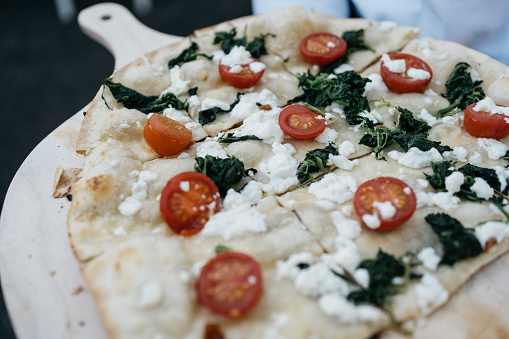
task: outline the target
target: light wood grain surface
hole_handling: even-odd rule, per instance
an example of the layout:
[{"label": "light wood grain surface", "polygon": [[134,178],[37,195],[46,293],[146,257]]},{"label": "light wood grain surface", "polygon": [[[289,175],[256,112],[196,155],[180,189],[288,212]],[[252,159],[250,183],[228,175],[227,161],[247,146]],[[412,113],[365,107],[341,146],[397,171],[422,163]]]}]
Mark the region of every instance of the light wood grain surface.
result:
[{"label": "light wood grain surface", "polygon": [[[17,337],[21,339],[42,338],[62,338],[99,339],[106,338],[95,304],[81,277],[80,266],[74,257],[68,241],[66,218],[70,203],[66,198],[54,199],[52,195],[53,180],[57,167],[83,167],[83,158],[75,153],[75,143],[86,106],[49,135],[35,148],[22,165],[15,176],[7,193],[0,221],[0,271],[5,299]],[[484,338],[488,339],[509,338],[509,256],[505,255],[476,275],[446,305],[427,320],[417,323],[413,338],[446,338],[457,339]],[[145,26],[135,19],[128,10],[118,4],[106,3],[93,6],[79,13],[79,23],[83,32],[106,47],[115,56],[115,70],[145,53],[181,39],[175,36],[160,33]],[[387,333],[382,338],[402,338],[397,333]]]}]

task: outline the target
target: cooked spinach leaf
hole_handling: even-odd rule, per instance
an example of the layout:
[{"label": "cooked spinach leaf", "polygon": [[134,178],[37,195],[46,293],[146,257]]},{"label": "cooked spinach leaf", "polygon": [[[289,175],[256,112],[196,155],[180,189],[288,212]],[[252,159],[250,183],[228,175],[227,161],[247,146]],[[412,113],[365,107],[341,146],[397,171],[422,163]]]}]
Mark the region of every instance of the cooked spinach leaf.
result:
[{"label": "cooked spinach leaf", "polygon": [[192,87],[194,88],[190,88],[188,91],[188,93],[190,96],[197,95],[197,93],[198,87]]},{"label": "cooked spinach leaf", "polygon": [[[484,201],[485,199],[479,197],[471,189],[475,182],[475,178],[481,178],[492,188],[497,192],[501,192],[501,184],[495,170],[476,166],[469,163],[457,169],[460,172],[464,175],[464,183],[460,186],[460,191],[455,193],[455,196],[471,201]],[[426,178],[434,189],[439,192],[446,192],[445,179],[455,171],[454,163],[450,161],[445,161],[443,162],[434,162],[431,164],[433,172],[432,175],[425,174]],[[509,222],[509,214],[504,208],[504,196],[494,196],[487,200],[494,204],[506,218]],[[507,194],[509,190],[509,182],[506,178],[507,184],[506,188],[502,191],[503,194]]]},{"label": "cooked spinach leaf", "polygon": [[326,73],[328,74],[333,73],[335,69],[344,63],[348,60],[349,55],[357,51],[364,50],[369,50],[375,52],[371,47],[366,44],[363,38],[364,29],[353,31],[347,31],[343,33],[342,37],[347,43],[347,50],[345,54],[331,63],[325,66],[321,69],[320,73]]},{"label": "cooked spinach leaf", "polygon": [[228,133],[227,135],[219,138],[218,141],[218,142],[223,143],[232,143],[241,141],[252,140],[263,140],[254,135],[247,135],[239,136],[237,137],[232,134],[234,133]]},{"label": "cooked spinach leaf", "polygon": [[212,58],[213,57],[203,53],[197,53],[199,47],[196,42],[192,42],[190,47],[189,47],[183,51],[180,55],[175,58],[170,60],[168,63],[168,68],[170,69],[177,65],[182,65],[182,64],[187,62],[196,60],[198,56],[201,56],[211,60]]},{"label": "cooked spinach leaf", "polygon": [[426,122],[415,119],[411,111],[397,106],[397,109],[400,113],[397,128],[391,130],[384,126],[375,126],[366,119],[363,124],[365,134],[361,139],[359,143],[373,148],[377,159],[386,159],[379,155],[383,149],[395,143],[402,147],[406,153],[410,148],[415,147],[424,152],[428,151],[432,148],[436,148],[439,152],[452,151],[451,147],[441,145],[441,142],[429,140],[427,131],[431,128]]},{"label": "cooked spinach leaf", "polygon": [[251,41],[247,43],[247,38],[245,32],[243,38],[235,38],[237,33],[236,28],[232,28],[229,32],[221,31],[215,33],[215,37],[212,44],[220,44],[223,51],[228,54],[234,46],[244,46],[251,54],[253,58],[258,58],[262,55],[266,55],[267,51],[265,45],[265,38],[268,36],[275,37],[275,35],[270,33],[265,34],[261,34],[257,37],[256,37]]},{"label": "cooked spinach leaf", "polygon": [[356,304],[361,304],[366,303],[382,307],[387,306],[389,296],[395,292],[397,288],[393,281],[394,277],[404,277],[406,273],[406,268],[403,262],[400,261],[391,255],[379,250],[376,258],[365,260],[361,263],[359,267],[368,270],[370,277],[369,288],[358,291],[351,292],[347,297],[348,300]]},{"label": "cooked spinach leaf", "polygon": [[238,183],[242,178],[246,176],[247,172],[244,168],[243,162],[234,157],[225,159],[216,157],[207,154],[204,158],[200,157],[195,158],[196,164],[195,162],[194,170],[208,176],[217,186],[221,197],[224,197],[229,189],[234,185]]},{"label": "cooked spinach leaf", "polygon": [[300,183],[303,183],[313,178],[310,174],[320,172],[328,172],[330,168],[327,164],[328,160],[330,154],[335,155],[339,155],[336,145],[333,143],[331,143],[324,148],[312,150],[307,153],[304,160],[300,163],[297,169],[297,177]]},{"label": "cooked spinach leaf", "polygon": [[437,119],[447,116],[456,114],[458,110],[464,110],[469,105],[485,98],[484,90],[479,86],[482,82],[482,80],[474,82],[469,71],[471,66],[467,63],[461,62],[455,66],[446,83],[446,93],[442,93],[442,96],[448,100],[451,105],[438,111],[436,115]]},{"label": "cooked spinach leaf", "polygon": [[475,257],[483,252],[481,245],[473,233],[464,228],[462,224],[457,219],[453,218],[446,214],[442,213],[432,214],[426,216],[425,219],[431,226],[436,234],[437,234],[442,245],[443,253],[441,263],[451,266],[455,263],[464,259]]},{"label": "cooked spinach leaf", "polygon": [[298,75],[299,81],[298,85],[305,93],[289,101],[288,103],[303,101],[315,107],[321,107],[330,105],[333,101],[343,106],[345,114],[349,119],[349,124],[354,125],[362,123],[364,119],[358,114],[366,110],[370,110],[369,103],[364,94],[366,83],[372,81],[367,78],[363,78],[354,71],[347,71],[339,74],[333,77],[329,77],[325,74],[312,75],[309,69],[306,73]]},{"label": "cooked spinach leaf", "polygon": [[225,110],[219,107],[214,107],[207,109],[198,111],[198,120],[201,125],[204,125],[215,121],[218,113],[227,113],[231,112],[236,105],[240,102],[240,98],[244,93],[237,93],[236,101],[231,104],[228,110]]},{"label": "cooked spinach leaf", "polygon": [[103,85],[107,86],[110,90],[113,96],[118,102],[123,103],[126,108],[132,109],[136,109],[146,114],[160,112],[167,108],[171,105],[174,109],[181,110],[186,109],[186,105],[185,102],[181,102],[173,93],[167,93],[162,96],[147,96],[142,94],[119,83],[114,83],[111,78],[108,78],[103,81]]}]

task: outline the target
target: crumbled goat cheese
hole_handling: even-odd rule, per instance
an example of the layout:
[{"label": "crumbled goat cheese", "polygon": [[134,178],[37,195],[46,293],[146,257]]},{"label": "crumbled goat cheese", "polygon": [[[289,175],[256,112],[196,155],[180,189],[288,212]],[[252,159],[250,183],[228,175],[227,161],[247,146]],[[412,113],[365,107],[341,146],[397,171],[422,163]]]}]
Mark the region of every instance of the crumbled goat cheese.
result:
[{"label": "crumbled goat cheese", "polygon": [[456,160],[460,162],[467,162],[466,158],[468,154],[467,150],[463,147],[462,146],[458,146],[453,148],[453,151],[448,151],[443,153],[443,157],[447,160],[455,159]]},{"label": "crumbled goat cheese", "polygon": [[355,69],[350,65],[346,63],[343,63],[338,67],[333,70],[334,73],[338,74],[342,73],[346,71],[350,71]]},{"label": "crumbled goat cheese", "polygon": [[456,208],[459,205],[460,199],[449,192],[439,192],[435,193],[431,192],[427,193],[420,191],[416,191],[417,204],[417,208],[420,208],[424,206],[432,206],[434,205],[446,211]]},{"label": "crumbled goat cheese", "polygon": [[469,158],[469,162],[473,164],[479,164],[483,162],[482,157],[480,153],[478,152],[474,152]]},{"label": "crumbled goat cheese", "polygon": [[211,98],[205,98],[201,103],[201,110],[204,110],[215,107],[219,107],[220,109],[225,110],[225,111],[230,109],[230,105],[227,103],[223,101],[217,99]]},{"label": "crumbled goat cheese", "polygon": [[221,60],[221,64],[227,66],[233,67],[237,65],[247,65],[253,61],[251,54],[244,46],[235,46],[230,50],[229,54],[225,55]]},{"label": "crumbled goat cheese", "polygon": [[377,214],[376,213],[374,214],[364,214],[361,219],[365,225],[371,229],[377,229],[381,226],[381,222]]},{"label": "crumbled goat cheese", "polygon": [[[150,171],[144,171],[138,172],[137,170],[138,177],[138,181],[132,184],[131,189],[131,195],[119,204],[118,209],[121,214],[125,216],[132,216],[138,212],[142,207],[142,201],[146,199],[148,194],[148,182],[152,181],[157,179],[158,174]],[[135,175],[136,173],[130,173]]]},{"label": "crumbled goat cheese", "polygon": [[505,239],[509,238],[509,224],[507,223],[496,221],[489,221],[475,228],[475,234],[480,243],[483,248],[485,247],[487,241],[491,239],[496,239],[497,243],[501,243]]},{"label": "crumbled goat cheese", "polygon": [[298,184],[298,179],[296,175],[299,163],[292,155],[297,152],[291,144],[283,144],[275,142],[272,145],[272,150],[275,155],[266,162],[262,162],[259,167],[260,173],[265,174],[270,181],[261,185],[263,191],[270,194],[277,193],[282,193],[292,186]]},{"label": "crumbled goat cheese", "polygon": [[420,69],[413,68],[409,68],[407,72],[407,74],[411,79],[422,80],[426,80],[431,78],[431,74],[427,71]]},{"label": "crumbled goat cheese", "polygon": [[344,141],[339,145],[338,150],[339,154],[345,157],[347,157],[354,153],[355,151],[355,147],[353,143],[349,141]]},{"label": "crumbled goat cheese", "polygon": [[222,211],[211,215],[201,232],[202,235],[220,236],[226,240],[248,233],[261,233],[267,231],[267,226],[265,220],[265,215],[259,212],[256,208],[251,206],[250,202],[239,193],[231,189],[229,189],[223,203],[223,207]]},{"label": "crumbled goat cheese", "polygon": [[444,304],[448,300],[449,294],[448,292],[436,277],[426,272],[419,283],[417,283],[415,287],[417,295],[417,304],[423,315],[428,315],[440,306]]},{"label": "crumbled goat cheese", "polygon": [[266,66],[264,63],[260,62],[253,62],[249,64],[249,67],[253,73],[257,73],[262,71],[265,70]]},{"label": "crumbled goat cheese", "polygon": [[459,192],[460,190],[461,185],[463,185],[464,181],[464,174],[458,171],[456,171],[452,173],[445,179],[445,186],[447,191],[452,194]]},{"label": "crumbled goat cheese", "polygon": [[430,247],[425,247],[427,248],[424,248],[419,252],[417,256],[418,260],[420,260],[425,268],[432,271],[436,271],[439,263],[441,261],[441,257],[437,254],[434,248]]},{"label": "crumbled goat cheese", "polygon": [[336,317],[340,321],[344,323],[350,323],[352,324],[362,322],[374,322],[382,316],[382,311],[373,306],[367,305],[361,305],[357,306],[349,302],[345,297],[334,294],[325,294],[319,300],[319,305],[325,314]]},{"label": "crumbled goat cheese", "polygon": [[337,155],[337,156],[330,154],[329,155],[327,165],[330,165],[328,166],[334,165],[340,169],[351,171],[356,164],[357,166],[359,162],[357,159],[352,161],[342,155]]},{"label": "crumbled goat cheese", "polygon": [[188,86],[190,81],[188,80],[183,80],[183,73],[180,68],[180,66],[176,65],[170,71],[170,77],[171,85],[160,94],[160,97],[168,93],[172,93],[178,96],[179,95],[185,93],[189,90]]},{"label": "crumbled goat cheese", "polygon": [[376,201],[374,202],[373,202],[372,206],[378,210],[382,219],[389,219],[393,217],[396,213],[396,207],[390,202],[392,201],[386,201],[382,202]]},{"label": "crumbled goat cheese", "polygon": [[339,211],[334,211],[329,214],[333,223],[339,235],[339,236],[348,238],[353,239],[357,238],[361,233],[361,227],[360,223],[356,220],[345,217],[345,215]]},{"label": "crumbled goat cheese", "polygon": [[335,141],[339,135],[339,133],[335,130],[328,127],[326,127],[322,133],[315,138],[316,141],[320,143],[327,144],[328,144]]},{"label": "crumbled goat cheese", "polygon": [[370,91],[377,92],[388,92],[389,90],[382,78],[380,74],[376,73],[373,73],[367,76],[372,81],[365,84],[365,92],[372,92]]},{"label": "crumbled goat cheese", "polygon": [[325,199],[320,199],[322,200],[317,200],[314,205],[324,210],[329,211],[335,209],[336,205],[336,204],[330,201]]},{"label": "crumbled goat cheese", "polygon": [[312,183],[307,190],[319,199],[327,199],[338,203],[342,203],[347,201],[353,199],[355,192],[357,189],[357,181],[353,177],[346,175],[342,175],[340,176],[333,173],[327,173],[320,181]]},{"label": "crumbled goat cheese", "polygon": [[381,60],[383,64],[390,72],[397,73],[402,73],[406,71],[406,63],[404,59],[400,59],[392,60],[389,56],[388,54],[383,54]]},{"label": "crumbled goat cheese", "polygon": [[302,252],[296,253],[291,255],[287,260],[280,260],[276,262],[276,267],[277,271],[276,276],[277,279],[286,278],[293,280],[295,280],[301,271],[301,270],[297,265],[304,264],[310,265],[314,262],[314,258],[312,254],[308,252]]},{"label": "crumbled goat cheese", "polygon": [[474,183],[471,187],[472,192],[474,192],[478,198],[484,199],[487,200],[494,196],[494,189],[491,187],[489,185],[484,179],[480,178],[474,178]]},{"label": "crumbled goat cheese", "polygon": [[478,143],[481,148],[482,148],[488,153],[488,157],[493,160],[497,160],[504,156],[507,153],[508,149],[507,145],[497,140],[493,139],[478,138]]},{"label": "crumbled goat cheese", "polygon": [[208,139],[203,142],[198,144],[197,148],[196,149],[196,156],[204,158],[206,155],[210,155],[216,157],[225,159],[229,157],[228,156],[225,150],[218,141],[212,140],[213,139]]},{"label": "crumbled goat cheese", "polygon": [[415,147],[411,147],[407,153],[397,151],[395,150],[388,152],[388,156],[392,159],[398,161],[398,163],[404,166],[417,169],[426,167],[431,165],[431,162],[443,161],[443,158],[436,148],[432,148],[428,151],[422,151]]}]

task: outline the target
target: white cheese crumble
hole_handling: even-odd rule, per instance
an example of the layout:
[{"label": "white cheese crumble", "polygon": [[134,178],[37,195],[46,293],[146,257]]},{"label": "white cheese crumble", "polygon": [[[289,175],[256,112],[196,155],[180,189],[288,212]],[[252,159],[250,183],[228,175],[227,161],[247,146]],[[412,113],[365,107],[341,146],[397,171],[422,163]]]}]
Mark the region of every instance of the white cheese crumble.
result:
[{"label": "white cheese crumble", "polygon": [[380,74],[376,73],[368,74],[368,78],[372,81],[365,84],[365,92],[388,92],[389,90],[382,78]]},{"label": "white cheese crumble", "polygon": [[188,80],[183,80],[183,73],[180,68],[180,66],[176,65],[170,71],[170,77],[171,85],[160,94],[160,97],[168,93],[172,93],[178,96],[179,95],[185,93],[189,90],[188,86],[190,81]]},{"label": "white cheese crumble", "polygon": [[351,142],[347,140],[348,141],[344,141],[339,145],[338,150],[339,154],[345,157],[347,157],[354,153],[355,151],[355,145]]},{"label": "white cheese crumble", "polygon": [[417,295],[417,304],[424,316],[429,314],[442,305],[448,300],[449,294],[448,292],[436,277],[426,272],[419,283],[417,283],[415,287]]},{"label": "white cheese crumble", "polygon": [[330,165],[335,165],[337,168],[350,171],[350,169],[351,171],[356,164],[357,166],[359,162],[357,159],[352,161],[342,155],[337,155],[337,156],[330,154],[329,155],[327,165],[332,166]]},{"label": "white cheese crumble", "polygon": [[466,158],[468,154],[467,150],[463,147],[462,146],[458,146],[453,148],[453,151],[448,151],[443,153],[443,157],[447,160],[455,159],[456,160],[460,162],[467,162]]},{"label": "white cheese crumble", "polygon": [[201,103],[201,110],[204,110],[215,107],[219,107],[221,109],[226,111],[230,109],[230,105],[227,103],[223,101],[217,99],[211,98],[205,98]]},{"label": "white cheese crumble", "polygon": [[478,152],[474,152],[469,158],[469,162],[473,164],[479,164],[483,162],[482,157],[480,153]]},{"label": "white cheese crumble", "polygon": [[297,253],[291,255],[287,260],[280,260],[276,262],[276,266],[277,270],[276,277],[278,279],[284,278],[288,278],[294,281],[301,271],[301,269],[297,266],[300,264],[304,264],[311,265],[314,261],[313,255],[308,252],[301,252]]},{"label": "white cheese crumble", "polygon": [[505,239],[509,238],[509,224],[497,221],[489,221],[475,228],[475,234],[480,243],[483,248],[485,247],[487,241],[491,239],[496,239],[497,243],[501,243]]},{"label": "white cheese crumble", "polygon": [[229,54],[225,55],[221,60],[221,64],[226,66],[233,67],[237,65],[247,65],[253,61],[251,54],[244,46],[235,46],[230,50]]},{"label": "white cheese crumble", "polygon": [[364,214],[361,219],[365,225],[371,229],[377,229],[381,226],[381,222],[377,214],[376,213],[374,214]]},{"label": "white cheese crumble", "polygon": [[268,177],[269,181],[268,183],[263,183],[261,187],[263,191],[270,194],[277,193],[282,193],[292,186],[298,184],[298,179],[296,175],[299,163],[292,155],[297,152],[291,144],[282,144],[275,141],[272,145],[272,150],[274,154],[266,163],[262,162],[259,168],[260,172],[264,174]]},{"label": "white cheese crumble", "polygon": [[257,73],[262,71],[265,70],[266,66],[264,63],[260,62],[253,62],[249,64],[249,67],[253,73]]},{"label": "white cheese crumble", "polygon": [[407,72],[407,74],[410,78],[418,80],[426,80],[431,78],[431,74],[427,71],[422,69],[410,68],[409,68]]},{"label": "white cheese crumble", "polygon": [[295,279],[294,284],[295,288],[304,295],[312,297],[318,297],[321,295],[329,293],[340,293],[343,295],[347,294],[349,289],[348,283],[342,279],[337,277],[331,270],[331,268],[323,262],[317,262],[300,272]]},{"label": "white cheese crumble", "polygon": [[393,217],[396,213],[396,207],[390,202],[392,201],[386,201],[382,202],[376,201],[374,202],[373,202],[372,206],[378,210],[382,219],[389,219]]},{"label": "white cheese crumble", "polygon": [[188,181],[181,181],[179,187],[180,185],[180,189],[184,192],[189,192],[190,188],[190,182]]},{"label": "white cheese crumble", "polygon": [[445,186],[447,191],[452,194],[459,192],[460,190],[461,185],[463,185],[464,181],[464,174],[458,171],[456,171],[452,173],[445,179]]},{"label": "white cheese crumble", "polygon": [[356,306],[348,301],[345,297],[334,294],[325,294],[319,300],[319,305],[326,315],[337,317],[335,318],[344,323],[373,322],[380,318],[382,314],[380,310],[373,306],[367,305],[362,305]]},{"label": "white cheese crumble", "polygon": [[436,252],[434,248],[430,247],[425,247],[427,248],[424,248],[419,252],[417,256],[418,260],[420,260],[425,268],[432,271],[436,271],[441,258]]},{"label": "white cheese crumble", "polygon": [[406,63],[404,59],[400,59],[392,60],[389,56],[388,54],[383,54],[381,60],[383,64],[390,72],[397,73],[402,73],[406,71]]},{"label": "white cheese crumble", "polygon": [[320,181],[313,183],[309,186],[308,191],[319,199],[327,199],[338,203],[342,203],[347,201],[353,199],[355,192],[357,189],[357,181],[353,177],[346,175],[342,175],[340,176],[333,173],[327,173]]},{"label": "white cheese crumble", "polygon": [[328,144],[335,141],[339,135],[339,133],[335,130],[328,127],[326,127],[322,133],[315,138],[316,141],[320,143],[327,144]]},{"label": "white cheese crumble", "polygon": [[432,206],[434,205],[442,209],[447,211],[452,209],[457,208],[460,202],[460,199],[449,192],[439,192],[435,193],[431,192],[427,193],[420,191],[416,191],[417,204],[417,208],[420,208],[424,206]]},{"label": "white cheese crumble", "polygon": [[398,161],[398,163],[404,166],[417,169],[426,167],[431,165],[431,162],[443,161],[443,158],[436,148],[432,148],[428,151],[422,151],[415,147],[411,147],[407,153],[397,151],[395,150],[388,152],[388,156],[392,159]]},{"label": "white cheese crumble", "polygon": [[509,107],[505,107],[496,105],[493,100],[489,97],[487,97],[476,103],[476,104],[473,108],[473,110],[477,112],[482,111],[494,114],[503,114],[501,115],[509,116]]},{"label": "white cheese crumble", "polygon": [[346,63],[343,63],[338,67],[333,70],[334,73],[339,74],[348,71],[354,70],[353,66],[350,65]]},{"label": "white cheese crumble", "polygon": [[333,223],[339,235],[339,236],[348,238],[349,239],[354,239],[358,237],[361,233],[361,227],[360,223],[356,220],[345,217],[345,215],[339,211],[334,211],[329,214]]},{"label": "white cheese crumble", "polygon": [[494,190],[484,179],[480,178],[474,178],[474,183],[471,187],[472,192],[474,192],[478,198],[484,199],[487,200],[494,196]]},{"label": "white cheese crumble", "polygon": [[[158,176],[157,173],[149,171],[142,171],[137,173],[138,175],[138,181],[132,184],[131,189],[131,195],[119,204],[118,209],[121,214],[125,216],[132,216],[138,212],[142,207],[142,201],[146,199],[148,194],[148,182],[155,180]],[[137,174],[132,172],[133,175]]]},{"label": "white cheese crumble", "polygon": [[226,240],[248,233],[261,233],[267,230],[265,219],[265,215],[259,212],[256,208],[251,206],[250,202],[242,195],[230,188],[223,202],[223,209],[219,212],[211,215],[201,232],[202,235],[216,236],[220,236]]},{"label": "white cheese crumble", "polygon": [[152,282],[147,282],[140,286],[138,293],[137,303],[139,308],[144,309],[153,308],[159,306],[162,302],[164,297],[164,293],[162,287],[160,283],[156,281],[150,281]]},{"label": "white cheese crumble", "polygon": [[497,140],[493,139],[478,138],[478,142],[479,146],[484,149],[487,153],[489,158],[493,160],[497,160],[504,156],[508,150],[508,146],[503,143]]},{"label": "white cheese crumble", "polygon": [[218,141],[213,140],[209,138],[203,142],[198,144],[197,148],[196,149],[196,156],[199,157],[203,157],[203,159],[206,155],[210,155],[216,157],[224,159],[228,158],[228,156],[225,150]]}]

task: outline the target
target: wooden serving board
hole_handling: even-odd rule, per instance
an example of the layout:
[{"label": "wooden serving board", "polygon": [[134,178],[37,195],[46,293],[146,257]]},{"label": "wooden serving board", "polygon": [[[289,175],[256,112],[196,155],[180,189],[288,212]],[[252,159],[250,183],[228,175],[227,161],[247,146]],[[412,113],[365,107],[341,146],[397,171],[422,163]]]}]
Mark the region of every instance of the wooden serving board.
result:
[{"label": "wooden serving board", "polygon": [[[92,298],[81,276],[80,267],[73,254],[68,241],[66,218],[70,203],[66,198],[54,199],[52,195],[54,176],[59,166],[66,168],[83,166],[83,158],[75,153],[75,142],[86,107],[66,121],[42,141],[26,159],[16,174],[7,193],[0,221],[0,270],[3,292],[16,336],[21,339],[41,338],[58,338],[102,339],[107,337]],[[488,338],[509,338],[509,289],[505,287],[509,279],[509,255],[505,255],[476,275],[442,308],[425,321],[418,323],[413,338]],[[80,26],[85,33],[108,49],[115,58],[115,70],[146,53],[182,38],[153,31],[137,21],[127,9],[117,4],[107,3],[93,6],[81,12],[78,19]],[[397,333],[385,333],[383,338],[400,338]]]}]

